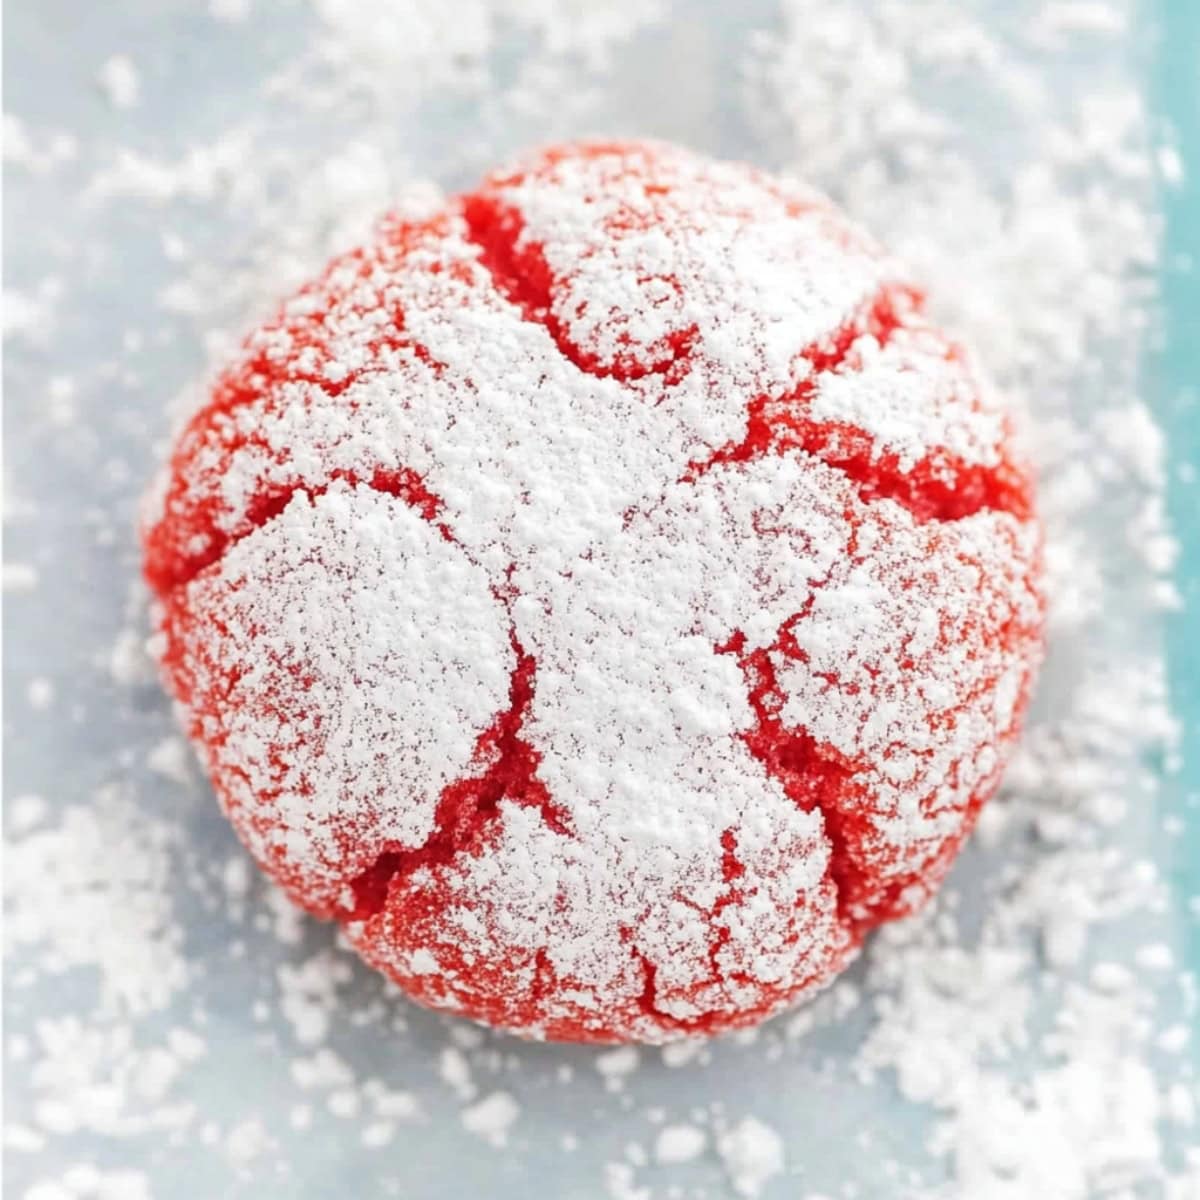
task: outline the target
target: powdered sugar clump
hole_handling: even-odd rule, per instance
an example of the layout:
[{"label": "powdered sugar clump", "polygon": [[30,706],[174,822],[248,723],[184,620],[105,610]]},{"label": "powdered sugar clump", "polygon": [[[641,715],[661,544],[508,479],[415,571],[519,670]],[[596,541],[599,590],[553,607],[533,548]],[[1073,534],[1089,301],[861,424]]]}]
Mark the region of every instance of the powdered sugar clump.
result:
[{"label": "powdered sugar clump", "polygon": [[702,1155],[707,1143],[707,1136],[703,1130],[691,1125],[671,1125],[661,1130],[655,1139],[654,1150],[655,1160],[660,1164],[666,1165],[691,1161]]},{"label": "powdered sugar clump", "polygon": [[785,1161],[784,1145],[779,1134],[774,1128],[755,1117],[749,1116],[742,1119],[736,1126],[722,1134],[718,1140],[718,1150],[737,1194],[752,1199],[760,1195],[770,1180],[784,1169]]},{"label": "powdered sugar clump", "polygon": [[511,1095],[505,1092],[495,1092],[463,1110],[461,1120],[464,1128],[499,1148],[505,1145],[510,1128],[520,1115],[520,1107]]},{"label": "powdered sugar clump", "polygon": [[124,55],[116,55],[105,61],[98,74],[98,82],[112,105],[118,109],[130,109],[137,105],[140,92],[140,79],[136,68],[131,59]]},{"label": "powdered sugar clump", "polygon": [[[87,806],[72,806],[59,813],[56,823],[22,834],[16,851],[7,856],[4,877],[6,954],[36,951],[40,970],[57,974],[82,967],[97,969],[103,1001],[135,1016],[162,1008],[186,980],[186,963],[181,952],[182,935],[166,897],[172,849],[178,843],[179,831],[167,822],[148,823],[112,788],[97,794]],[[103,920],[97,920],[97,898],[103,898]]]}]

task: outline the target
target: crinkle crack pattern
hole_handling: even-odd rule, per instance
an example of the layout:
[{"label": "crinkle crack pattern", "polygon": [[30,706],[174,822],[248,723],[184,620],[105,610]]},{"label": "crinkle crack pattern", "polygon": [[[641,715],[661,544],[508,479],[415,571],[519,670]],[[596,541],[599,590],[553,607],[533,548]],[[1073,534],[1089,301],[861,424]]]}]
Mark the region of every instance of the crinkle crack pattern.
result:
[{"label": "crinkle crack pattern", "polygon": [[303,907],[341,922],[358,951],[419,1001],[541,1038],[659,1041],[752,1024],[834,976],[874,925],[914,910],[937,885],[998,777],[1022,716],[1040,653],[1039,540],[1028,471],[1014,450],[1008,416],[964,350],[924,318],[922,296],[902,268],[812,190],[656,143],[594,143],[545,149],[420,222],[384,221],[374,243],[341,257],[255,334],[182,430],[145,510],[145,572],[158,597],[163,669],[230,819],[262,867]]}]

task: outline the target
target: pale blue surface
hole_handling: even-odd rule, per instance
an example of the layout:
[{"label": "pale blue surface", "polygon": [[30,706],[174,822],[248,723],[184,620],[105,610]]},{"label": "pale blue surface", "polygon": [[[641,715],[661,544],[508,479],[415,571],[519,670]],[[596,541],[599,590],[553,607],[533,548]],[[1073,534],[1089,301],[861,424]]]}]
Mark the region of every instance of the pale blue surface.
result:
[{"label": "pale blue surface", "polygon": [[[1200,896],[1200,7],[1191,0],[1164,0],[1164,32],[1157,54],[1153,94],[1174,133],[1186,169],[1182,186],[1167,191],[1164,206],[1167,223],[1162,292],[1166,318],[1164,347],[1148,364],[1157,414],[1167,430],[1171,468],[1169,499],[1176,534],[1183,549],[1176,576],[1186,607],[1168,623],[1169,667],[1175,708],[1182,723],[1182,768],[1170,785],[1173,804],[1186,820],[1186,831],[1177,848],[1172,877],[1181,896]],[[1200,921],[1190,921],[1191,966],[1200,971]]]},{"label": "pale blue surface", "polygon": [[[164,427],[163,402],[200,371],[203,358],[193,323],[163,314],[157,299],[171,277],[158,248],[164,215],[138,206],[100,214],[79,207],[77,192],[95,163],[79,163],[43,179],[14,175],[5,194],[6,284],[29,290],[48,274],[63,274],[70,290],[49,345],[23,346],[6,361],[8,471],[18,493],[37,499],[38,518],[9,530],[8,555],[38,566],[43,586],[6,603],[6,784],[10,793],[37,791],[55,804],[88,803],[99,783],[130,782],[185,830],[188,870],[219,868],[240,850],[205,788],[173,786],[145,771],[145,750],[174,728],[158,688],[115,689],[93,665],[125,623],[125,589],[137,570],[132,508]],[[784,1044],[778,1058],[725,1041],[708,1071],[667,1071],[654,1059],[638,1074],[636,1114],[602,1087],[591,1051],[494,1041],[496,1068],[476,1069],[481,1088],[504,1087],[516,1063],[523,1110],[511,1154],[498,1156],[461,1132],[457,1100],[435,1082],[446,1022],[382,997],[376,978],[356,967],[343,998],[363,1026],[336,1030],[331,1043],[361,1077],[375,1073],[423,1095],[428,1123],[401,1133],[385,1154],[364,1155],[350,1126],[324,1116],[251,1178],[234,1178],[222,1156],[191,1139],[182,1152],[158,1139],[73,1139],[70,1158],[12,1156],[7,1180],[17,1197],[29,1182],[79,1159],[146,1169],[172,1198],[365,1196],[383,1193],[451,1200],[487,1200],[536,1194],[586,1200],[603,1194],[601,1163],[620,1158],[629,1139],[647,1137],[647,1105],[683,1120],[692,1106],[724,1103],[732,1115],[754,1112],[780,1125],[804,1177],[780,1179],[763,1200],[834,1190],[848,1175],[861,1182],[863,1199],[895,1200],[899,1188],[888,1168],[928,1134],[927,1114],[897,1101],[887,1085],[859,1088],[843,1068],[868,1019],[862,1010],[816,1037]],[[35,128],[71,128],[86,150],[119,141],[165,157],[228,126],[255,98],[256,75],[294,55],[303,41],[301,8],[261,2],[247,27],[221,27],[205,16],[205,4],[132,0],[103,5],[27,0],[6,12],[6,106]],[[187,1098],[221,1121],[287,1109],[297,1099],[286,1066],[298,1051],[286,1028],[256,1024],[248,1011],[257,998],[276,1003],[275,971],[330,943],[329,929],[308,926],[302,946],[282,948],[271,932],[218,909],[181,912],[190,962],[202,966],[191,983],[211,1056],[187,1076]],[[1188,462],[1200,469],[1200,278],[1168,258],[1163,280],[1169,335],[1164,351],[1146,355],[1147,395],[1170,432],[1173,514],[1185,554],[1178,574],[1190,608],[1170,622],[1172,683],[1185,728],[1184,765],[1167,785],[1167,807],[1189,819],[1184,837],[1169,840],[1175,906],[1200,890],[1200,815],[1187,799],[1200,793],[1200,490],[1179,473]],[[746,139],[729,97],[734,81],[712,69],[720,40],[682,23],[647,38],[672,71],[628,63],[610,129],[689,139],[698,122],[707,148],[736,155]],[[1200,255],[1200,4],[1164,0],[1163,29],[1148,82],[1162,120],[1175,122],[1189,170],[1185,188],[1166,194],[1170,253]],[[131,53],[142,69],[146,103],[125,116],[112,113],[93,87],[97,65],[117,51]],[[13,991],[8,1028],[28,1030],[40,1018],[81,1011],[73,974],[33,997]],[[171,210],[170,226],[202,255],[232,256],[237,234],[186,203]],[[80,376],[82,425],[69,436],[45,419],[47,379],[64,372]],[[670,1177],[648,1169],[639,1179],[663,1195],[668,1181],[726,1198],[729,1186],[711,1157]],[[444,153],[431,120],[410,128],[403,148],[424,171],[441,175]],[[148,336],[135,373],[102,374],[130,327]],[[34,675],[49,677],[58,689],[54,721],[29,712],[24,689]],[[11,1063],[7,1105],[24,1119],[29,1083]],[[556,1138],[567,1129],[591,1141],[574,1160],[558,1151]],[[489,129],[499,157],[530,135]],[[162,1022],[192,1022],[187,995]],[[248,904],[253,918],[268,911],[257,883]],[[96,540],[97,513],[116,538],[110,545]],[[1195,920],[1187,926],[1198,968],[1200,940]],[[329,129],[303,129],[315,143],[332,141]],[[564,1065],[577,1073],[569,1090],[556,1081]],[[394,1037],[389,1021],[406,1019],[409,1033]],[[709,70],[682,70],[690,55]],[[157,1014],[138,1033],[153,1039]],[[180,905],[196,893],[181,885]]]}]

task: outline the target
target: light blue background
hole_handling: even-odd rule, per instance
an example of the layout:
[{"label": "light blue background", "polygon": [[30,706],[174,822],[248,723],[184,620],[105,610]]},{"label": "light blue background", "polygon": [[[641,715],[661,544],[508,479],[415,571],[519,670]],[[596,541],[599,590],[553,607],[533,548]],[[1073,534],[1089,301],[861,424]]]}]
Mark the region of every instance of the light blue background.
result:
[{"label": "light blue background", "polygon": [[[1161,292],[1165,311],[1165,340],[1161,351],[1151,353],[1147,365],[1156,412],[1168,435],[1170,469],[1169,504],[1182,551],[1176,577],[1186,606],[1168,622],[1169,669],[1175,707],[1182,723],[1182,766],[1169,785],[1172,807],[1184,814],[1187,832],[1178,840],[1172,874],[1176,887],[1186,896],[1200,896],[1200,5],[1191,0],[1163,0],[1163,34],[1158,45],[1151,93],[1173,133],[1186,169],[1183,184],[1165,193],[1166,240]],[[1191,966],[1200,971],[1200,919],[1190,922]]]},{"label": "light blue background", "polygon": [[[5,216],[6,283],[25,289],[60,270],[70,283],[51,342],[6,358],[6,457],[15,485],[39,500],[38,520],[9,530],[7,553],[38,567],[44,586],[6,603],[6,791],[39,791],[55,804],[87,803],[98,783],[130,781],[184,830],[185,841],[210,870],[241,851],[205,788],[177,789],[145,771],[144,752],[173,728],[159,689],[115,690],[94,667],[125,621],[125,589],[137,570],[132,508],[163,428],[163,402],[204,367],[193,326],[162,314],[157,297],[169,278],[156,241],[164,220],[140,207],[83,216],[75,200],[87,171],[72,165],[51,178],[11,177]],[[594,1138],[594,1161],[620,1157],[625,1139],[646,1136],[646,1122],[602,1088],[589,1050],[521,1046],[496,1039],[498,1067],[478,1075],[484,1089],[503,1086],[517,1061],[523,1113],[512,1155],[496,1156],[462,1135],[457,1102],[435,1083],[446,1022],[393,1003],[383,1011],[409,1022],[403,1038],[369,1025],[334,1042],[361,1077],[375,1071],[427,1097],[428,1125],[405,1129],[386,1154],[366,1160],[347,1126],[321,1120],[292,1150],[305,1184],[259,1179],[230,1184],[226,1163],[191,1140],[184,1155],[164,1145],[76,1138],[71,1154],[114,1167],[134,1162],[165,1180],[185,1162],[187,1181],[162,1194],[187,1197],[371,1195],[383,1172],[402,1178],[405,1195],[441,1198],[547,1195],[590,1199],[603,1193],[598,1169],[561,1154],[551,1140],[563,1128]],[[121,119],[120,139],[166,157],[229,126],[255,97],[249,83],[264,64],[292,57],[303,40],[298,7],[261,1],[248,28],[217,28],[197,2],[26,0],[6,12],[6,103],[34,128],[71,128],[86,147],[112,144],[118,124],[93,87],[96,66],[115,51],[136,53],[148,102]],[[1174,123],[1187,167],[1185,184],[1165,195],[1168,252],[1163,277],[1167,341],[1145,357],[1146,391],[1170,438],[1172,510],[1183,549],[1178,578],[1190,607],[1167,623],[1175,705],[1184,722],[1183,766],[1167,783],[1167,808],[1189,818],[1185,836],[1164,843],[1177,899],[1200,892],[1200,815],[1187,805],[1200,793],[1200,490],[1180,473],[1188,463],[1200,470],[1200,275],[1182,269],[1182,258],[1200,256],[1200,3],[1163,0],[1146,82],[1161,121]],[[929,1131],[915,1106],[889,1106],[883,1084],[869,1093],[829,1070],[859,1039],[867,1016],[862,1011],[775,1061],[726,1041],[708,1072],[666,1072],[650,1061],[637,1078],[639,1105],[659,1104],[679,1119],[693,1105],[726,1102],[731,1113],[757,1112],[784,1127],[812,1190],[828,1191],[852,1169],[866,1197],[895,1195],[885,1166]],[[192,982],[213,1054],[187,1077],[188,1098],[220,1118],[280,1109],[295,1101],[285,1067],[296,1049],[283,1030],[253,1025],[249,1004],[272,994],[276,964],[297,963],[331,940],[328,929],[307,926],[303,945],[283,949],[270,933],[217,912],[188,914],[187,954],[207,972]],[[712,148],[736,155],[745,137],[721,81],[705,89],[701,72],[654,75],[642,66],[616,128],[687,139],[691,122],[705,120]],[[77,369],[88,389],[80,427],[69,437],[44,419],[46,380]],[[172,227],[202,254],[224,262],[229,232],[192,205],[172,210]],[[70,975],[36,997],[16,996],[9,1029],[80,1009]],[[96,378],[94,367],[113,359],[128,327],[150,334],[138,375]],[[50,677],[59,695],[53,719],[29,714],[24,689],[34,675]],[[432,173],[440,172],[436,126],[411,130],[411,157]],[[358,1014],[378,1003],[378,980],[357,968],[344,1003]],[[681,24],[656,42],[656,53],[685,55],[704,48],[704,38]],[[686,1178],[716,1197],[729,1194],[719,1170],[707,1159]],[[23,1159],[9,1162],[13,1193],[57,1164]],[[27,1092],[20,1070],[11,1070],[6,1100],[18,1114]],[[114,545],[98,545],[91,516],[99,511],[116,533]],[[804,1189],[787,1178],[767,1193],[767,1200]],[[1194,966],[1200,967],[1200,928],[1189,924]],[[555,1082],[563,1065],[577,1072],[570,1091]],[[263,889],[256,884],[249,911],[266,912]],[[246,952],[235,960],[225,951],[240,940]],[[663,1178],[646,1178],[661,1194]]]}]

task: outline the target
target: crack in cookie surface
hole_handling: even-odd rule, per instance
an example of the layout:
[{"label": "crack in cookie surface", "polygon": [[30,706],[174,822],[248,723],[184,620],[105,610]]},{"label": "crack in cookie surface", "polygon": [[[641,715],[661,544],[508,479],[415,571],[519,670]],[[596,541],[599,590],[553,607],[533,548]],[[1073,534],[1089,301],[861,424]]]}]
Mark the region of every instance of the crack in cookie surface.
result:
[{"label": "crack in cookie surface", "polygon": [[434,830],[422,845],[409,849],[385,849],[370,867],[349,882],[352,905],[339,919],[359,921],[370,919],[384,907],[394,881],[418,870],[448,864],[456,855],[486,853],[488,838],[500,816],[501,801],[536,807],[547,827],[561,836],[571,836],[569,816],[553,802],[544,784],[536,777],[540,755],[522,736],[521,730],[534,690],[536,663],[513,638],[516,665],[511,676],[508,706],[478,739],[473,758],[482,768],[482,773],[455,781],[443,790],[434,813]]}]

